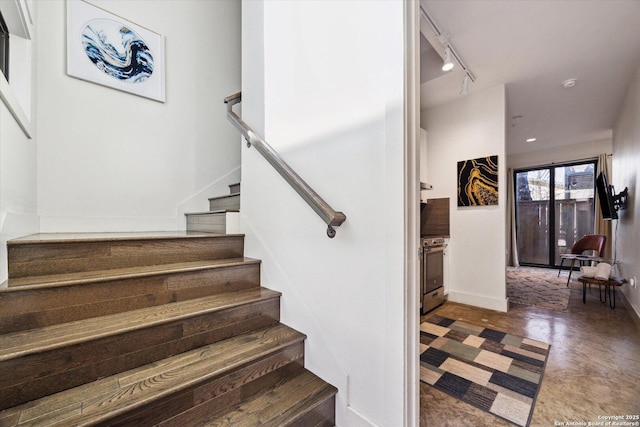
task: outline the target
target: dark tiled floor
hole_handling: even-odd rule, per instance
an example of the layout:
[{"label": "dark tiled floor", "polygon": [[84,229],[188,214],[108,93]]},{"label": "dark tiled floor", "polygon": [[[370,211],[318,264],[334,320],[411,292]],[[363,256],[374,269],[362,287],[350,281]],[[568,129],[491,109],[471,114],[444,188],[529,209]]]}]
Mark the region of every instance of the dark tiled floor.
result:
[{"label": "dark tiled floor", "polygon": [[[573,282],[568,309],[563,312],[522,305],[513,304],[508,313],[497,312],[448,302],[427,315],[435,314],[505,331],[511,333],[546,342],[552,345],[543,380],[531,421],[531,426],[555,426],[571,422],[585,423],[603,421],[599,417],[611,415],[640,415],[640,332],[626,308],[619,292],[615,311],[600,302],[596,286],[588,292],[586,306],[582,302],[582,284]],[[512,424],[451,397],[421,382],[420,412],[420,426],[511,426]]]}]

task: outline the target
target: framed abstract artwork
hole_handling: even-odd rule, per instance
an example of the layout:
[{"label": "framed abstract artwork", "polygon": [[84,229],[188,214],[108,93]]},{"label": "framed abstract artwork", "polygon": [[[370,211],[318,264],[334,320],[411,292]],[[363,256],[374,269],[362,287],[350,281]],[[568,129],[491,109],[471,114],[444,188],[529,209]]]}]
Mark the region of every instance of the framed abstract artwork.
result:
[{"label": "framed abstract artwork", "polygon": [[458,162],[457,170],[458,174],[458,201],[457,205],[461,207],[468,206],[475,206],[498,205],[498,155],[463,161]]},{"label": "framed abstract artwork", "polygon": [[82,0],[67,0],[67,75],[161,102],[165,102],[164,53],[164,37],[159,34]]}]

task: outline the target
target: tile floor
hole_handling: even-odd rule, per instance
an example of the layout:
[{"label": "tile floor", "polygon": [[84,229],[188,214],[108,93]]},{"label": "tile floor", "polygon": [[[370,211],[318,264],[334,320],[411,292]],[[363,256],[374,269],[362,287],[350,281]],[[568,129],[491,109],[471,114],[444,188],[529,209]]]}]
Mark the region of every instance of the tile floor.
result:
[{"label": "tile floor", "polygon": [[[568,309],[563,312],[522,305],[513,304],[508,313],[497,312],[448,302],[430,313],[461,320],[550,343],[551,349],[540,391],[535,406],[530,426],[552,426],[587,425],[601,421],[604,416],[622,415],[631,417],[640,415],[640,330],[627,310],[619,292],[615,311],[599,301],[597,286],[587,293],[587,304],[582,304],[582,286],[578,281],[571,284],[571,295]],[[429,427],[452,426],[512,426],[512,424],[460,401],[421,382],[420,411],[420,425]],[[633,422],[640,422],[637,418]]]}]

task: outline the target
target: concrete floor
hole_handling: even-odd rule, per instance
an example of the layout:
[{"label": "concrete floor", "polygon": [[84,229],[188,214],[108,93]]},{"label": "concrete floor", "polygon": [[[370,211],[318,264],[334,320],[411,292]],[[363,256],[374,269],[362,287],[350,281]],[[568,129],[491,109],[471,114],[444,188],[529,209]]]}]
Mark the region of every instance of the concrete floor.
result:
[{"label": "concrete floor", "polygon": [[[551,349],[540,391],[534,409],[530,426],[588,425],[592,423],[603,422],[603,426],[608,425],[602,417],[616,415],[626,417],[619,420],[640,424],[640,330],[626,308],[621,293],[617,293],[617,305],[614,311],[607,304],[600,303],[597,286],[588,291],[586,305],[582,301],[582,286],[578,281],[571,284],[571,295],[568,309],[563,312],[516,304],[512,304],[508,313],[497,312],[448,302],[422,318],[435,314],[512,333],[551,344]],[[443,426],[512,426],[513,424],[462,402],[421,382],[420,412],[420,426],[438,427]]]}]

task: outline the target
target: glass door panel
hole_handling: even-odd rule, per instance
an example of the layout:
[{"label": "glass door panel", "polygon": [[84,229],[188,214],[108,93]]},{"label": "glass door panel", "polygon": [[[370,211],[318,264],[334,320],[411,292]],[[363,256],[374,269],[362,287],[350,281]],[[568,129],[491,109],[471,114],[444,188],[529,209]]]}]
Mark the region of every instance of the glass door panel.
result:
[{"label": "glass door panel", "polygon": [[533,170],[516,172],[516,216],[518,255],[520,262],[527,264],[540,264],[547,265],[549,261],[549,232],[551,173],[550,169],[539,169]]},{"label": "glass door panel", "polygon": [[523,264],[550,266],[555,267],[561,264],[560,255],[570,251],[573,244],[584,235],[594,233],[595,219],[594,201],[595,173],[596,162],[580,163],[516,171],[516,217],[518,252],[519,261]]},{"label": "glass door panel", "polygon": [[554,257],[553,265],[560,265],[560,255],[569,251],[574,243],[583,236],[594,232],[594,181],[595,165],[592,163],[557,167],[554,171],[555,226]]}]

